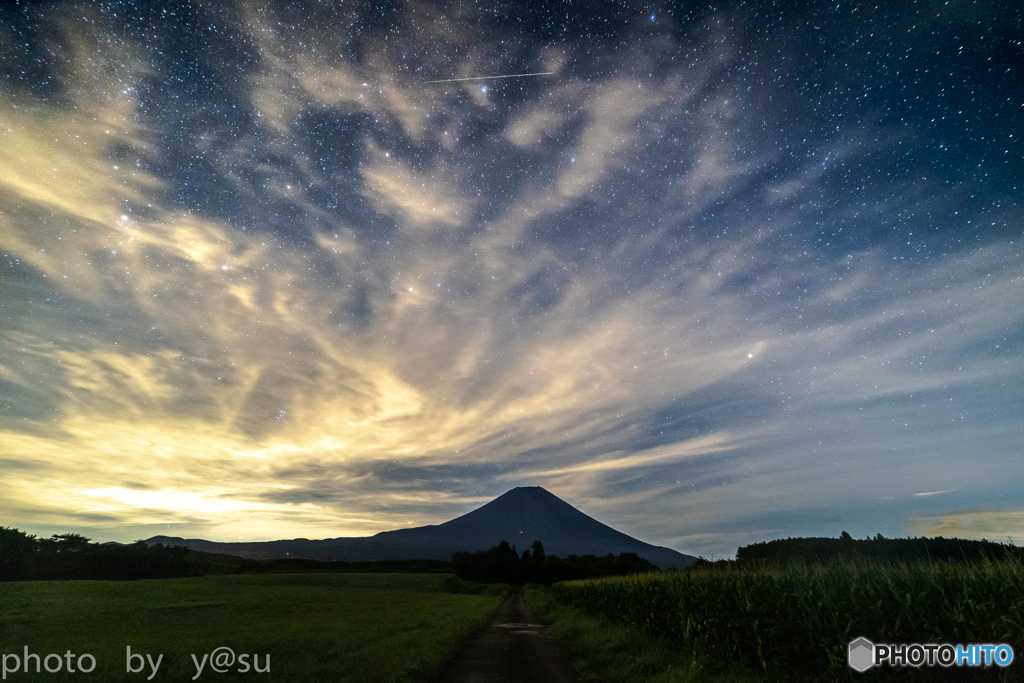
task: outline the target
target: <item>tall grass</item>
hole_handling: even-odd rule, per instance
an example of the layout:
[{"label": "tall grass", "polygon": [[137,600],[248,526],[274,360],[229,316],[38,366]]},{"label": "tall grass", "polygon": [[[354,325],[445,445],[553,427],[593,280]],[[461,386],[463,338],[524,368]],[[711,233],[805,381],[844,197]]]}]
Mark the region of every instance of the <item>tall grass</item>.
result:
[{"label": "tall grass", "polygon": [[556,584],[556,598],[595,613],[638,626],[667,640],[701,650],[711,657],[739,662],[776,677],[816,680],[859,680],[862,675],[847,667],[847,644],[861,635],[876,643],[1009,643],[1015,650],[1015,662],[1008,668],[875,668],[869,673],[874,678],[926,680],[1024,680],[1024,568],[1018,561],[986,562],[971,565],[942,563],[891,564],[843,562],[830,565],[694,570],[679,573],[640,575]]},{"label": "tall grass", "polygon": [[690,648],[665,640],[633,624],[610,620],[559,601],[553,596],[551,588],[537,585],[528,585],[524,590],[526,600],[541,619],[550,624],[549,633],[568,647],[572,654],[575,668],[584,680],[608,683],[765,683],[765,676],[735,662],[713,661]]}]

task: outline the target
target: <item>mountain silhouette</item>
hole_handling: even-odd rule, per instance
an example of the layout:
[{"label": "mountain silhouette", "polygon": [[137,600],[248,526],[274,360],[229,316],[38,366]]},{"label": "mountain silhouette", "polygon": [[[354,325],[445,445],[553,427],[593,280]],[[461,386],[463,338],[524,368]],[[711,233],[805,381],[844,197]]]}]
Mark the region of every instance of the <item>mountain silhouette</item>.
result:
[{"label": "mountain silhouette", "polygon": [[697,559],[671,549],[642,542],[593,519],[541,487],[518,487],[479,508],[442,524],[382,532],[370,537],[315,540],[300,539],[245,543],[226,543],[162,536],[147,539],[146,544],[183,545],[195,550],[260,559],[293,558],[346,561],[407,560],[414,559],[450,559],[453,552],[486,550],[504,540],[523,551],[536,540],[541,540],[548,555],[603,555],[631,552],[661,567],[685,566]]}]

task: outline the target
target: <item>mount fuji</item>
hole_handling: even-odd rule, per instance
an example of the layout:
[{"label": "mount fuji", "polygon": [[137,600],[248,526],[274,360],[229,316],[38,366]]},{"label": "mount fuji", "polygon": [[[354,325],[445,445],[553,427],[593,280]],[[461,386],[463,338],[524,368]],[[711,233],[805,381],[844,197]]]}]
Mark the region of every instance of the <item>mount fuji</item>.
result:
[{"label": "mount fuji", "polygon": [[663,547],[651,545],[620,532],[590,517],[541,487],[519,487],[466,514],[441,524],[382,532],[370,537],[346,537],[318,540],[300,539],[242,543],[226,543],[162,536],[147,538],[146,543],[185,546],[198,551],[240,556],[256,559],[297,558],[342,561],[366,561],[432,559],[448,560],[454,552],[486,550],[504,540],[522,550],[527,548],[536,540],[541,540],[548,555],[602,555],[632,552],[660,567],[686,566],[697,558]]}]

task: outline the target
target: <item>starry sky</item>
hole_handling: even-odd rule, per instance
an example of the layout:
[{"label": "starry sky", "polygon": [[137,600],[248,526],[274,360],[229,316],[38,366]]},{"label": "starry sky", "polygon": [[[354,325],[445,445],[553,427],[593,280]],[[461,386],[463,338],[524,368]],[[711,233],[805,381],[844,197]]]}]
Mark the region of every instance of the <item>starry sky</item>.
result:
[{"label": "starry sky", "polygon": [[646,541],[707,557],[730,557],[740,545],[788,536],[940,535],[1024,542],[1024,28],[1018,3],[980,1],[865,3],[466,2],[127,1],[6,3],[0,11],[0,524],[43,535],[76,531],[96,540],[128,541],[160,534],[225,541],[352,536],[449,520],[519,485],[542,486],[599,520]]}]

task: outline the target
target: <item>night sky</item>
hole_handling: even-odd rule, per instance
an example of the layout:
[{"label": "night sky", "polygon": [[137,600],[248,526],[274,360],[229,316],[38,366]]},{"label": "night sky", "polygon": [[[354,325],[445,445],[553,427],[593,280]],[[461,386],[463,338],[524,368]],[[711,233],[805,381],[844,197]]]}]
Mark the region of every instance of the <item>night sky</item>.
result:
[{"label": "night sky", "polygon": [[76,531],[94,539],[127,541],[162,534],[224,541],[349,536],[446,521],[520,485],[540,485],[601,521],[649,542],[708,557],[732,556],[740,545],[787,536],[954,536],[1024,543],[1024,11],[1017,2],[774,3],[495,2],[138,2],[6,3],[0,11],[0,524],[41,535]]}]

